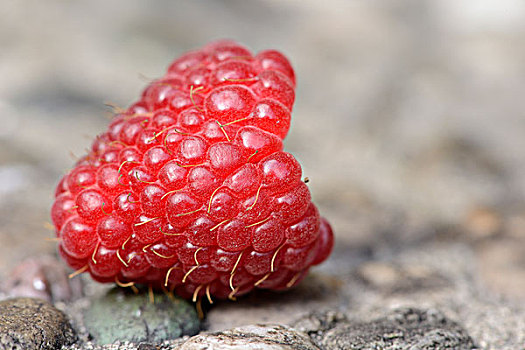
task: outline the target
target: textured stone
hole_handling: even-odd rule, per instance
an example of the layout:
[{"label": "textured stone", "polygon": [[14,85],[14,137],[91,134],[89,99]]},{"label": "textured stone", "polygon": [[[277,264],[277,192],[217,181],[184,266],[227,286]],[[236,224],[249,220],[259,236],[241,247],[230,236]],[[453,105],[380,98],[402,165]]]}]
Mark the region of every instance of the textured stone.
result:
[{"label": "textured stone", "polygon": [[283,325],[267,324],[259,324],[257,325],[249,325],[218,332],[210,333],[204,333],[191,338],[179,348],[182,350],[196,350],[219,349],[237,350],[252,349],[283,350],[320,350],[312,342],[307,335],[303,333]]},{"label": "textured stone", "polygon": [[382,318],[367,322],[347,322],[339,323],[333,328],[325,332],[319,344],[322,348],[331,349],[345,349],[366,350],[381,349],[385,350],[404,349],[451,349],[462,350],[473,349],[474,345],[472,340],[465,330],[456,323],[447,318],[440,312],[436,310],[404,309],[398,309]]},{"label": "textured stone", "polygon": [[195,310],[193,306],[183,299],[162,294],[154,294],[154,303],[151,302],[147,293],[131,294],[117,287],[107,293],[92,301],[91,307],[85,311],[84,320],[85,326],[99,344],[108,344],[116,341],[143,342],[161,342],[168,339],[178,338],[184,335],[194,335],[199,331],[200,323]]},{"label": "textured stone", "polygon": [[314,311],[304,316],[292,323],[292,326],[296,329],[305,333],[318,345],[320,345],[326,332],[334,328],[340,324],[348,324],[348,319],[344,314],[340,312],[329,310],[324,311]]},{"label": "textured stone", "polygon": [[76,334],[65,315],[49,303],[43,300],[28,298],[14,298],[0,301],[0,349],[19,350],[28,350],[37,349],[41,350],[50,349],[58,349],[65,345],[73,343],[76,339]]}]

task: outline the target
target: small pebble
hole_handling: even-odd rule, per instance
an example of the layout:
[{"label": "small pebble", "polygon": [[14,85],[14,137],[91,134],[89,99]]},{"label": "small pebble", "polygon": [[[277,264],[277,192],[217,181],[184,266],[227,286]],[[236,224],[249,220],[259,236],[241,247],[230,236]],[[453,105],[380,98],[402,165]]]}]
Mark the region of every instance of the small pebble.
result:
[{"label": "small pebble", "polygon": [[49,303],[43,300],[30,298],[14,298],[0,301],[0,349],[19,350],[30,350],[37,349],[41,350],[54,349],[59,349],[64,345],[68,345],[74,343],[77,338],[76,333],[70,324],[67,318],[64,314]]},{"label": "small pebble", "polygon": [[200,330],[200,322],[194,307],[184,299],[159,293],[154,293],[153,304],[148,293],[133,294],[120,288],[115,288],[102,296],[92,301],[91,307],[84,313],[84,324],[97,343],[102,344],[108,344],[117,341],[129,341],[135,343],[145,342],[150,343],[159,343],[165,340],[178,338],[184,335],[195,335]]}]

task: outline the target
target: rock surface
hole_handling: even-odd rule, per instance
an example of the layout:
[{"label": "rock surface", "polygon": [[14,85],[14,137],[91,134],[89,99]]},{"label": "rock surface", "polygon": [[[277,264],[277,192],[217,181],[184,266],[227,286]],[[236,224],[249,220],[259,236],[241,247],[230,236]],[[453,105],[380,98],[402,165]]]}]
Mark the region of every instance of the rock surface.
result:
[{"label": "rock surface", "polygon": [[19,350],[48,350],[59,349],[64,345],[68,345],[76,341],[76,334],[65,315],[60,311],[44,300],[28,298],[14,298],[0,301],[0,349]]},{"label": "rock surface", "polygon": [[333,256],[327,264],[320,267],[295,290],[280,294],[258,293],[240,300],[236,303],[219,303],[208,312],[207,325],[211,330],[221,330],[257,322],[275,322],[297,326],[294,322],[303,318],[307,310],[332,310],[332,316],[317,327],[335,328],[340,324],[347,324],[347,316],[352,315],[352,322],[364,323],[383,318],[391,309],[404,308],[421,308],[425,310],[438,310],[448,319],[454,320],[471,338],[476,345],[483,349],[519,349],[525,342],[525,308],[495,295],[480,282],[474,252],[466,244],[430,241],[413,246],[409,245],[381,253],[385,258],[369,260],[369,253],[341,244],[337,247]]},{"label": "rock surface", "polygon": [[450,320],[437,310],[425,310],[408,308],[395,310],[381,318],[366,322],[360,321],[336,320],[333,313],[320,314],[314,313],[297,322],[294,326],[298,329],[306,332],[315,340],[317,345],[323,349],[346,349],[365,350],[382,349],[386,350],[403,349],[448,349],[467,350],[474,349],[475,345],[466,331],[455,322]]},{"label": "rock surface", "polygon": [[84,311],[84,325],[94,338],[94,341],[100,344],[108,344],[118,341],[127,341],[136,343],[145,342],[160,343],[164,341],[198,333],[200,326],[200,322],[193,306],[183,299],[162,294],[152,294],[144,293],[134,294],[116,288],[92,301],[90,307]]},{"label": "rock surface", "polygon": [[178,349],[183,350],[196,350],[219,349],[237,350],[252,349],[283,350],[318,350],[307,335],[285,326],[279,325],[270,325],[259,324],[255,325],[249,325],[219,332],[209,333],[204,333],[191,338]]}]

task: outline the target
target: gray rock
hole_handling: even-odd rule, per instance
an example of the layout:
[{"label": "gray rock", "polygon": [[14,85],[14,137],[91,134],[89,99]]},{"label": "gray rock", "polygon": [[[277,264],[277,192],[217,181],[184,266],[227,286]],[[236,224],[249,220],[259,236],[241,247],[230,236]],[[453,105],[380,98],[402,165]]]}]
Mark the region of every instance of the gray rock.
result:
[{"label": "gray rock", "polygon": [[305,333],[318,345],[320,345],[326,332],[334,328],[340,324],[348,324],[348,319],[344,314],[340,312],[328,310],[329,311],[314,311],[309,314],[302,317],[293,323],[292,326],[296,329]]},{"label": "gray rock", "polygon": [[312,342],[307,335],[292,328],[283,325],[261,324],[256,325],[249,325],[218,332],[210,333],[204,333],[191,338],[179,348],[182,350],[205,350],[224,349],[233,350],[256,349],[279,350],[320,350]]},{"label": "gray rock", "polygon": [[158,350],[159,348],[159,347],[151,343],[141,343],[137,346],[137,350]]},{"label": "gray rock", "polygon": [[41,350],[50,349],[56,349],[60,348],[64,345],[72,344],[77,339],[76,334],[65,315],[49,303],[43,300],[28,298],[14,298],[0,301],[0,349],[19,350],[28,350],[37,349]]},{"label": "gray rock", "polygon": [[411,308],[397,309],[385,316],[368,322],[352,322],[345,319],[342,315],[333,312],[321,313],[313,313],[296,322],[295,327],[306,332],[319,347],[325,349],[355,349],[363,350],[382,349],[386,350],[407,349],[413,350],[418,349],[474,349],[474,344],[471,338],[464,329],[438,311],[433,309],[423,310]]},{"label": "gray rock", "polygon": [[193,335],[199,332],[200,322],[193,306],[183,299],[163,294],[154,294],[154,303],[150,301],[147,293],[133,294],[114,288],[104,295],[92,301],[91,307],[85,312],[84,323],[89,332],[93,335],[95,341],[101,344],[106,344],[118,341],[127,341],[136,343],[143,342],[157,342],[180,337],[184,335]]}]

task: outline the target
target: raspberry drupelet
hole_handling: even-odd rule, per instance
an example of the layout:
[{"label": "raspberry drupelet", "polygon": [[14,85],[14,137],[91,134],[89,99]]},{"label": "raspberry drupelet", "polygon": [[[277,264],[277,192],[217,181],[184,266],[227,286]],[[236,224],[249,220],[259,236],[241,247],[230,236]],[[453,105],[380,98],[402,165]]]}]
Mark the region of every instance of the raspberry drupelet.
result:
[{"label": "raspberry drupelet", "polygon": [[333,247],[333,235],[330,226],[311,201],[310,191],[302,179],[302,168],[292,155],[283,151],[283,140],[288,132],[295,93],[295,75],[290,63],[281,53],[273,50],[263,51],[254,56],[244,47],[232,41],[219,41],[181,56],[170,65],[165,76],[147,86],[139,100],[127,109],[117,111],[106,132],[95,138],[90,150],[59,183],[51,213],[59,241],[59,253],[70,266],[80,272],[87,272],[98,282],[115,282],[121,286],[131,286],[136,283],[171,291],[194,301],[203,296],[234,299],[256,288],[280,290],[296,286],[311,267],[324,261]]}]

